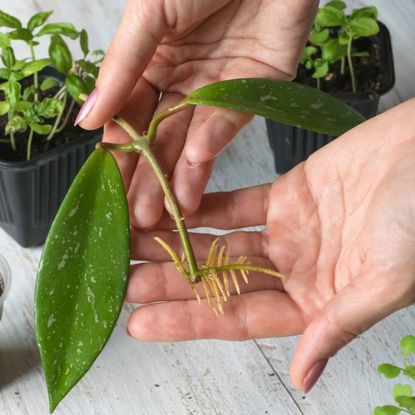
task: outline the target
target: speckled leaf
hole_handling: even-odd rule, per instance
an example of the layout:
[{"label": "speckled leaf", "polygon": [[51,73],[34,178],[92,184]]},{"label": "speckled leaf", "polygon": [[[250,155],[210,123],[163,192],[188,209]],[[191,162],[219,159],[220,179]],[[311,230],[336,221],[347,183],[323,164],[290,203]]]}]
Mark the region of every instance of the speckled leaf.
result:
[{"label": "speckled leaf", "polygon": [[293,82],[252,78],[245,78],[218,82],[201,88],[191,93],[185,100],[190,104],[197,105],[217,106],[258,115],[286,124],[325,134],[336,136],[340,135],[351,128],[364,121],[363,117],[353,109],[330,95],[310,87]]},{"label": "speckled leaf", "polygon": [[44,249],[37,278],[35,297],[35,312],[36,334],[46,378],[51,412],[69,391],[88,370],[103,348],[109,338],[119,316],[124,299],[129,265],[129,224],[128,207],[122,180],[116,163],[111,153],[98,148],[91,155],[75,179],[51,227]]}]

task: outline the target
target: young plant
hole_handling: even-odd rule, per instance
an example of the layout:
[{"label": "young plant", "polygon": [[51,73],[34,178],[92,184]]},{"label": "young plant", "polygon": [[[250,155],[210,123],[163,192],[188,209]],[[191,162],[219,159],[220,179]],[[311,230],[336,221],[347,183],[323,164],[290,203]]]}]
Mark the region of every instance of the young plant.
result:
[{"label": "young plant", "polygon": [[[393,397],[397,405],[389,405],[379,406],[374,409],[374,415],[387,415],[408,414],[415,415],[415,395],[412,386],[409,384],[402,384],[398,383],[394,385],[392,392]],[[415,336],[408,335],[402,338],[400,342],[400,347],[403,357],[402,367],[387,363],[382,364],[378,366],[377,371],[388,379],[392,379],[402,375],[406,376],[412,383],[415,381],[415,365],[408,363],[408,356],[415,353]]]},{"label": "young plant", "polygon": [[[26,27],[15,17],[0,11],[0,27],[5,28],[5,32],[0,32],[1,59],[4,67],[0,68],[0,89],[3,93],[0,102],[0,116],[4,116],[8,119],[5,124],[5,133],[9,138],[12,149],[16,151],[17,147],[16,139],[25,141],[27,161],[31,158],[33,140],[36,135],[43,136],[47,143],[65,128],[75,105],[80,104],[79,95],[83,93],[90,93],[93,89],[103,54],[102,50],[90,52],[88,42],[88,36],[85,30],[78,31],[71,23],[46,23],[53,11],[40,12],[31,17],[27,23]],[[80,47],[83,54],[82,58],[74,61],[65,38],[74,40],[79,39]],[[17,60],[13,46],[16,41],[25,42],[28,48],[29,57]],[[49,41],[48,50],[49,56],[45,58],[38,58],[37,53],[37,47],[40,41],[45,38]],[[41,78],[41,71],[48,66],[54,68],[62,75],[62,80],[49,76]]]},{"label": "young plant", "polygon": [[230,285],[233,284],[239,294],[239,277],[248,282],[249,271],[261,272],[274,277],[284,278],[277,270],[263,268],[248,262],[245,257],[235,258],[230,257],[226,246],[219,246],[218,241],[212,243],[205,262],[201,264],[196,261],[185,222],[169,183],[152,150],[158,126],[164,119],[188,107],[199,105],[220,107],[259,115],[281,122],[332,135],[339,135],[362,121],[362,116],[331,96],[304,85],[281,81],[249,78],[224,81],[205,86],[193,92],[177,104],[157,114],[149,124],[147,133],[140,135],[120,115],[112,119],[131,136],[131,142],[126,144],[100,143],[80,171],[59,210],[46,241],[37,278],[35,297],[35,314],[36,334],[48,387],[51,412],[90,367],[108,340],[120,313],[126,288],[129,265],[129,215],[123,181],[111,151],[138,152],[147,159],[164,192],[177,227],[183,252],[182,259],[162,238],[154,238],[167,252],[200,301],[202,296],[216,314],[223,313],[223,303],[230,300]]},{"label": "young plant", "polygon": [[377,21],[377,10],[375,6],[364,7],[359,9],[354,9],[350,15],[345,15],[346,4],[340,0],[334,0],[329,2],[323,7],[318,10],[309,39],[309,43],[303,52],[301,63],[309,70],[313,70],[312,77],[317,80],[317,87],[320,88],[320,79],[326,77],[333,64],[340,61],[340,73],[345,74],[346,58],[351,80],[353,93],[357,91],[357,84],[353,62],[353,57],[367,56],[367,52],[358,52],[353,49],[353,42],[357,39],[374,35],[380,30]]}]

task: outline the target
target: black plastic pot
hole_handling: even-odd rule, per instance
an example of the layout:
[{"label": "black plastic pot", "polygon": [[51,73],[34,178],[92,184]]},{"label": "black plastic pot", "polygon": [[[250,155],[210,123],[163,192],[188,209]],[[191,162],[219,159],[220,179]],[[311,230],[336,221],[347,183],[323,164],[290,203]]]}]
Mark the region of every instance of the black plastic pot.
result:
[{"label": "black plastic pot", "polygon": [[[336,138],[335,137],[313,132],[295,127],[287,126],[270,120],[266,120],[267,131],[270,144],[274,154],[275,166],[277,174],[282,174],[293,168],[299,163],[305,160],[314,152]],[[377,35],[373,36],[373,40],[378,46],[380,61],[382,64],[379,94],[364,93],[360,92],[356,93],[351,93],[332,94],[337,98],[356,109],[366,118],[370,118],[377,114],[378,108],[379,98],[393,87],[395,80],[392,50],[390,35],[388,30],[385,25],[379,22],[380,31]]]},{"label": "black plastic pot", "polygon": [[0,226],[23,247],[40,245],[44,242],[51,224],[64,197],[75,176],[101,137],[101,132],[85,133],[66,144],[57,147],[44,154],[25,162],[12,162],[0,161]]}]

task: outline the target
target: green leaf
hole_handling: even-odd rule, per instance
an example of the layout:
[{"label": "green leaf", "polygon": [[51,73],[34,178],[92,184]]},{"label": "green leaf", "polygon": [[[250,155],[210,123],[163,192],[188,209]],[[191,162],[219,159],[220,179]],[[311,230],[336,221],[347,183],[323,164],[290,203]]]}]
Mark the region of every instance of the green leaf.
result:
[{"label": "green leaf", "polygon": [[302,54],[300,58],[300,62],[301,64],[305,64],[306,62],[307,61],[311,59],[313,55],[317,52],[317,48],[313,46],[308,46],[303,49]]},{"label": "green leaf", "polygon": [[376,7],[374,6],[367,6],[369,7],[365,7],[358,9],[354,9],[351,16],[352,19],[356,17],[368,17],[377,20],[378,15],[378,11]]},{"label": "green leaf", "polygon": [[322,59],[325,60],[330,63],[333,63],[339,60],[343,57],[347,55],[347,47],[344,45],[339,44],[338,40],[336,39],[329,39],[322,47]]},{"label": "green leaf", "polygon": [[51,132],[52,128],[52,125],[35,123],[30,123],[30,127],[38,134],[43,135],[47,135]]},{"label": "green leaf", "polygon": [[42,117],[49,119],[49,118],[53,118],[59,115],[63,109],[63,101],[55,98],[45,98],[38,104],[37,108],[38,114]]},{"label": "green leaf", "polygon": [[298,83],[278,80],[268,80],[253,78],[246,78],[217,82],[198,89],[185,98],[185,102],[195,105],[216,106],[259,115],[286,124],[334,136],[339,135],[363,121],[364,119],[359,113],[328,94]]},{"label": "green leaf", "polygon": [[375,19],[367,17],[357,17],[352,19],[349,23],[351,30],[352,30],[353,38],[356,39],[360,37],[365,37],[374,35],[379,32],[379,27],[377,22]]},{"label": "green leaf", "polygon": [[328,6],[328,5],[338,9],[339,10],[344,10],[346,8],[346,4],[343,1],[339,0],[332,0],[327,3],[326,6]]},{"label": "green leaf", "polygon": [[74,25],[70,23],[51,23],[44,26],[35,36],[38,37],[46,35],[61,35],[66,36],[72,39],[76,39],[79,35],[79,33],[76,29]]},{"label": "green leaf", "polygon": [[17,29],[8,33],[9,38],[15,40],[22,40],[28,42],[31,40],[32,40],[33,36],[31,32],[27,29],[23,28],[18,28],[20,29]]},{"label": "green leaf", "polygon": [[18,29],[22,27],[22,25],[20,21],[15,17],[8,14],[0,10],[0,26]]},{"label": "green leaf", "polygon": [[405,375],[406,375],[415,379],[415,366],[413,365],[409,365],[405,367],[403,371]]},{"label": "green leaf", "polygon": [[316,24],[322,27],[332,27],[341,26],[345,20],[345,16],[343,12],[337,8],[329,5],[319,9],[316,16],[315,20]]},{"label": "green leaf", "polygon": [[328,62],[322,59],[318,59],[317,61],[316,59],[314,66],[315,70],[312,76],[315,79],[322,78],[326,76],[329,70],[329,66]]},{"label": "green leaf", "polygon": [[76,64],[78,64],[85,73],[90,74],[95,78],[97,78],[99,70],[99,67],[95,64],[91,62],[83,60],[78,60],[77,59]]},{"label": "green leaf", "polygon": [[387,405],[385,406],[379,406],[375,408],[373,414],[376,415],[397,415],[401,413],[401,409],[395,406]]},{"label": "green leaf", "polygon": [[9,69],[1,68],[0,69],[0,79],[9,79],[10,75],[11,75],[11,71]]},{"label": "green leaf", "polygon": [[406,396],[411,397],[413,392],[412,389],[411,385],[407,384],[395,384],[393,388],[393,394],[394,398],[401,396]]},{"label": "green leaf", "polygon": [[329,39],[329,30],[330,29],[326,28],[325,29],[319,32],[315,31],[312,31],[309,36],[308,41],[309,39],[310,43],[317,45],[321,45]]},{"label": "green leaf", "polygon": [[21,116],[14,116],[14,117],[10,119],[6,125],[5,130],[6,134],[21,132],[25,131],[27,127],[27,123],[26,119]]},{"label": "green leaf", "polygon": [[79,98],[80,94],[87,94],[89,93],[87,85],[83,79],[78,76],[74,74],[69,74],[66,78],[65,82],[68,92],[78,104],[82,104],[82,102]]},{"label": "green leaf", "polygon": [[98,148],[91,155],[75,179],[57,214],[46,241],[37,278],[35,294],[35,314],[36,334],[47,383],[51,412],[89,369],[109,339],[118,318],[124,301],[129,265],[129,221],[128,206],[121,176],[114,158],[111,153]]},{"label": "green leaf", "polygon": [[43,58],[45,59],[41,59],[34,61],[30,62],[22,67],[21,71],[25,77],[33,74],[40,71],[46,67],[52,64],[52,60],[48,58]]},{"label": "green leaf", "polygon": [[16,60],[14,52],[12,48],[11,47],[7,47],[2,49],[2,61],[6,68],[11,69],[13,68],[16,62]]},{"label": "green leaf", "polygon": [[40,85],[40,89],[43,91],[45,91],[54,87],[58,84],[58,80],[54,78],[45,78]]},{"label": "green leaf", "polygon": [[72,56],[68,47],[66,43],[60,35],[53,35],[51,41],[49,48],[49,55],[52,61],[54,66],[58,71],[63,73],[67,73],[71,70],[72,66]]},{"label": "green leaf", "polygon": [[377,367],[377,372],[380,374],[384,375],[386,378],[391,379],[397,377],[401,372],[401,368],[398,367],[391,364],[390,364],[384,363],[386,364],[382,364]]},{"label": "green leaf", "polygon": [[88,35],[85,29],[82,29],[80,33],[80,43],[81,49],[85,57],[89,52],[89,46]]},{"label": "green leaf", "polygon": [[352,35],[350,34],[345,30],[341,30],[339,34],[338,39],[339,44],[343,45],[347,45],[348,44],[350,39]]},{"label": "green leaf", "polygon": [[9,80],[9,81],[5,87],[4,90],[7,101],[9,102],[12,107],[14,107],[19,100],[20,98],[21,90],[21,86],[19,82],[13,80]]},{"label": "green leaf", "polygon": [[0,101],[0,116],[4,115],[5,114],[9,111],[9,107],[10,107],[8,102],[4,101]]},{"label": "green leaf", "polygon": [[45,12],[40,12],[32,16],[29,21],[27,26],[30,31],[32,31],[36,28],[43,25],[53,12],[54,11],[43,11]]},{"label": "green leaf", "polygon": [[413,353],[415,353],[415,336],[408,335],[408,336],[403,337],[400,342],[400,347],[403,354],[406,355]]},{"label": "green leaf", "polygon": [[395,396],[395,401],[402,407],[407,409],[411,411],[415,411],[415,397],[401,396],[397,396],[396,398]]},{"label": "green leaf", "polygon": [[9,47],[10,45],[10,40],[7,35],[3,34],[5,33],[0,32],[0,47],[2,48]]}]

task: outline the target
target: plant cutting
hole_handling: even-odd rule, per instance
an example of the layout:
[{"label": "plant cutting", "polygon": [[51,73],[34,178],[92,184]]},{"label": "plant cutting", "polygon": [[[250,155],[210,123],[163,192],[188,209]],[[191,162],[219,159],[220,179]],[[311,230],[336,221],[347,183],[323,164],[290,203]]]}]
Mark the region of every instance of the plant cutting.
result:
[{"label": "plant cutting", "polygon": [[[66,152],[78,151],[89,144],[88,153],[98,139],[96,135],[80,143],[76,142],[82,130],[73,127],[73,121],[81,103],[78,96],[82,93],[90,93],[94,87],[96,78],[103,55],[103,51],[90,51],[87,32],[83,30],[79,31],[70,23],[47,23],[53,11],[40,12],[32,16],[24,27],[20,20],[0,10],[0,36],[1,58],[3,65],[0,70],[0,175],[4,182],[3,192],[10,197],[0,199],[0,224],[24,246],[41,243],[45,238],[47,230],[60,202],[67,190],[70,182],[85,159],[79,160],[65,160],[64,152],[59,147],[66,145]],[[74,59],[67,40],[79,42],[82,55],[79,59]],[[15,48],[17,42],[25,44],[28,52],[27,57],[20,59],[16,57]],[[59,165],[65,162],[73,165],[63,167],[71,174],[61,175],[59,171],[52,172],[45,177],[45,171],[51,168],[59,170]],[[41,42],[45,42],[48,49],[48,57],[39,57],[38,48]],[[44,191],[55,204],[51,206],[38,195]],[[36,235],[30,235],[31,227],[40,230]],[[48,181],[52,182],[53,190],[44,188]],[[31,188],[33,181],[38,184],[37,189]],[[46,210],[44,219],[42,209]],[[54,184],[52,177],[56,177]]]},{"label": "plant cutting", "polygon": [[[316,87],[335,96],[356,109],[367,118],[374,116],[377,112],[379,97],[391,89],[394,83],[394,73],[390,37],[387,28],[377,20],[377,10],[375,6],[368,6],[352,10],[350,14],[345,12],[346,4],[340,0],[332,0],[318,10],[307,44],[302,53],[296,79],[297,82]],[[275,164],[277,173],[283,174],[337,136],[317,133],[295,127],[288,127],[269,120],[266,124],[270,143],[274,151]]]},{"label": "plant cutting", "polygon": [[35,313],[36,335],[44,369],[49,394],[50,410],[54,410],[58,404],[88,370],[107,342],[119,316],[125,295],[129,264],[129,213],[123,182],[112,152],[138,152],[147,159],[165,194],[180,237],[182,257],[160,238],[154,238],[166,250],[200,302],[206,302],[217,316],[224,312],[223,303],[231,301],[230,286],[234,286],[238,292],[241,279],[248,281],[249,272],[256,271],[272,277],[286,278],[274,269],[266,269],[250,263],[244,257],[230,258],[227,247],[213,241],[205,261],[201,263],[196,260],[185,222],[167,177],[161,169],[152,149],[159,124],[165,119],[190,106],[215,106],[260,115],[292,125],[298,125],[328,134],[340,134],[361,122],[364,118],[354,110],[329,95],[304,85],[282,81],[248,78],[224,81],[205,86],[191,93],[181,101],[154,116],[145,134],[138,134],[125,119],[115,115],[113,119],[131,138],[131,142],[124,144],[99,143],[75,179],[53,223],[44,248],[37,279],[35,297]]},{"label": "plant cutting", "polygon": [[[408,414],[415,415],[415,395],[411,384],[406,384],[397,383],[393,386],[392,393],[395,404],[393,405],[389,405],[377,406],[374,410],[374,415],[389,415]],[[403,357],[402,366],[399,366],[388,363],[384,363],[378,366],[377,371],[387,379],[393,379],[401,375],[405,376],[412,384],[415,380],[415,366],[408,361],[408,356],[415,354],[415,336],[409,335],[402,338],[400,342],[400,347]]]}]

